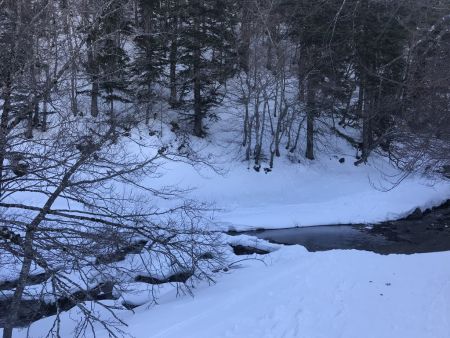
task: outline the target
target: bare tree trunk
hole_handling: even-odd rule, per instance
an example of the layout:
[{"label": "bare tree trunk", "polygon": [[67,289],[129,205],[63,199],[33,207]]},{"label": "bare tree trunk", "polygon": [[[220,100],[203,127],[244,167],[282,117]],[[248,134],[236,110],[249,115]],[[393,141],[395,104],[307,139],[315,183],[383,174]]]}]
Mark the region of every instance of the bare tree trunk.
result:
[{"label": "bare tree trunk", "polygon": [[9,132],[8,127],[8,123],[11,107],[11,76],[9,71],[6,76],[5,87],[4,85],[3,106],[2,113],[0,123],[0,198],[3,194],[3,186],[4,162],[6,154],[7,138]]},{"label": "bare tree trunk", "polygon": [[204,135],[202,122],[203,118],[202,106],[201,89],[200,81],[198,72],[199,72],[198,68],[194,66],[194,71],[196,74],[194,80],[194,131],[193,131],[195,136],[199,137],[203,137]]},{"label": "bare tree trunk", "polygon": [[[273,59],[272,42],[269,38],[268,40],[267,54],[266,63],[266,67],[268,70],[272,70],[273,68]],[[267,29],[270,30],[270,28]]]},{"label": "bare tree trunk", "polygon": [[[3,338],[12,338],[13,325],[16,321],[27,280],[30,273],[32,263],[34,259],[33,245],[34,235],[40,225],[50,211],[55,201],[68,186],[71,178],[83,164],[90,154],[86,153],[81,155],[77,161],[66,171],[59,184],[47,200],[43,207],[26,228],[26,232],[23,244],[23,251],[24,257],[18,281],[9,310],[8,322],[10,326],[4,327]],[[90,149],[91,153],[96,149]]]},{"label": "bare tree trunk", "polygon": [[263,112],[261,120],[261,128],[260,137],[258,141],[259,145],[259,156],[261,156],[262,150],[263,141],[265,130],[265,122],[267,114],[270,114],[268,101],[267,100],[264,104]]},{"label": "bare tree trunk", "polygon": [[307,88],[306,107],[307,119],[306,142],[306,152],[305,157],[310,160],[315,160],[314,153],[314,125],[316,105],[315,100],[316,83],[315,74],[311,74],[307,81]]},{"label": "bare tree trunk", "polygon": [[249,119],[249,121],[248,126],[249,124],[248,131],[249,129],[248,136],[248,140],[246,152],[246,160],[249,161],[250,161],[251,156],[252,142],[252,135],[253,121],[253,117]]},{"label": "bare tree trunk", "polygon": [[362,159],[361,157],[362,162],[366,162],[369,156],[371,150],[372,142],[372,124],[371,120],[372,100],[368,98],[366,93],[364,92],[363,100],[364,100],[362,107],[362,120],[363,124],[362,128]]},{"label": "bare tree trunk", "polygon": [[[201,93],[201,57],[200,42],[196,40],[193,50],[193,81],[194,89],[193,87],[194,95],[194,128],[193,132],[195,136],[200,137],[204,137],[203,124],[203,107]],[[198,31],[200,26],[198,20],[198,18],[194,18],[194,23],[195,31]]]},{"label": "bare tree trunk", "polygon": [[254,115],[255,121],[255,140],[254,157],[255,165],[258,166],[260,161],[261,151],[261,144],[259,143],[260,139],[260,133],[261,125],[259,108],[260,104],[260,95],[257,95],[256,99],[255,100]]},{"label": "bare tree trunk", "polygon": [[31,226],[27,228],[23,247],[24,253],[24,257],[18,281],[9,310],[8,325],[5,325],[3,332],[3,338],[12,338],[13,328],[16,320],[23,294],[29,274],[31,269],[33,250],[33,239],[34,231]]},{"label": "bare tree trunk", "polygon": [[243,125],[244,123],[243,134],[243,141],[242,145],[245,147],[247,143],[249,130],[249,101],[247,97],[243,100],[245,101],[244,106],[244,120]]},{"label": "bare tree trunk", "polygon": [[115,144],[116,143],[118,138],[117,131],[117,118],[116,113],[114,110],[114,105],[113,94],[114,94],[112,90],[107,94],[109,94],[110,100],[109,105],[110,105],[109,109],[110,129],[111,127],[112,139]]},{"label": "bare tree trunk", "polygon": [[[76,60],[74,57],[71,68],[70,81],[70,88],[71,110],[74,116],[78,114],[77,89],[77,69]],[[66,16],[67,34],[69,35],[68,37],[69,51],[72,56],[74,52],[74,48],[73,46],[71,29],[68,24],[67,20],[68,20]]]},{"label": "bare tree trunk", "polygon": [[300,139],[301,128],[303,124],[304,120],[304,118],[299,122],[298,126],[294,143],[292,147],[289,149],[290,153],[293,153],[297,148],[299,139]]},{"label": "bare tree trunk", "polygon": [[[36,53],[34,51],[34,43],[32,48],[31,55],[32,53],[31,58],[30,73],[32,90],[34,96],[38,95],[37,94],[37,83],[39,76],[37,73],[36,67],[38,62],[40,61],[35,58]],[[37,127],[39,124],[39,102],[37,101],[34,106],[34,114],[32,120],[32,125],[28,126],[30,134],[32,138],[32,129],[33,127]],[[37,40],[36,47],[36,51],[38,48],[38,42]]]},{"label": "bare tree trunk", "polygon": [[177,57],[178,45],[177,41],[178,29],[178,20],[176,17],[174,20],[174,25],[172,33],[172,37],[171,41],[169,57],[170,69],[169,81],[170,93],[170,103],[172,107],[176,105],[178,101],[177,96],[177,82],[176,75]]},{"label": "bare tree trunk", "polygon": [[99,89],[99,73],[95,58],[96,58],[95,45],[95,38],[92,32],[87,40],[87,55],[88,59],[89,69],[91,80],[91,90],[90,94],[91,98],[91,103],[90,112],[92,117],[97,117],[99,113],[98,103]]},{"label": "bare tree trunk", "polygon": [[250,47],[251,31],[251,15],[250,2],[243,2],[242,7],[241,15],[242,19],[240,34],[240,42],[238,47],[239,61],[240,68],[247,74],[248,74],[250,66],[249,65],[250,60],[249,59],[250,55],[249,51]]},{"label": "bare tree trunk", "polygon": [[30,108],[26,114],[27,126],[25,133],[25,137],[28,139],[32,139],[33,137],[33,112],[35,115],[39,113],[39,101],[38,101],[32,106],[34,107],[28,107]]},{"label": "bare tree trunk", "polygon": [[96,117],[98,116],[99,112],[98,103],[99,89],[98,76],[93,76],[93,79],[91,91],[91,116]]},{"label": "bare tree trunk", "polygon": [[361,155],[361,159],[356,162],[355,161],[355,165],[366,162],[370,153],[372,144],[372,125],[371,121],[372,107],[372,101],[371,92],[366,80],[366,76],[363,74],[361,74],[358,102],[358,109],[360,117],[362,120],[362,134]]},{"label": "bare tree trunk", "polygon": [[314,160],[314,113],[312,110],[308,110],[307,115],[307,136],[306,153],[305,155],[307,159],[312,160]]},{"label": "bare tree trunk", "polygon": [[[49,112],[48,111],[48,104],[50,99],[49,97],[49,93],[47,92],[45,92],[44,99],[43,98],[44,105],[42,114],[41,129],[43,132],[47,131],[47,117]],[[45,71],[46,73],[46,82],[48,83],[50,80],[50,72],[49,65],[46,65]]]}]

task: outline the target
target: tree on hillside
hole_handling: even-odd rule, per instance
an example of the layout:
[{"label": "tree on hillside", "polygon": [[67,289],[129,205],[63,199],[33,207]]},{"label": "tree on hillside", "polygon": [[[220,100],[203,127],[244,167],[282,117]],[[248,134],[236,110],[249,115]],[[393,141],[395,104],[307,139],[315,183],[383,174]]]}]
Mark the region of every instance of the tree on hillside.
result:
[{"label": "tree on hillside", "polygon": [[407,35],[407,31],[398,18],[406,8],[406,4],[402,2],[386,2],[360,1],[355,8],[355,27],[353,31],[353,39],[355,46],[355,63],[359,89],[358,98],[358,113],[362,120],[362,153],[360,162],[365,162],[373,149],[383,144],[388,147],[388,135],[392,126],[392,116],[399,107],[398,94],[402,88],[405,63],[403,58]]},{"label": "tree on hillside", "polygon": [[[133,73],[131,86],[136,89],[135,98],[139,104],[143,105],[146,112],[146,120],[148,124],[150,118],[151,108],[157,99],[163,99],[156,94],[156,84],[163,84],[164,68],[167,64],[168,45],[166,40],[167,36],[166,28],[170,25],[170,20],[165,18],[166,13],[159,1],[149,1],[141,0],[137,2],[136,19],[134,26],[135,35],[134,40],[136,51],[136,55],[132,63],[132,71]],[[176,87],[175,93],[171,93],[169,101],[172,103],[176,101]]]},{"label": "tree on hillside", "polygon": [[319,115],[329,111],[333,114],[335,110],[339,110],[352,94],[352,87],[349,80],[352,71],[351,62],[352,51],[348,36],[350,26],[349,15],[350,4],[346,1],[331,0],[323,2],[299,1],[282,1],[282,7],[289,29],[289,35],[297,51],[296,59],[298,84],[298,100],[303,103],[306,111],[306,146],[305,157],[312,161],[315,157],[314,152],[315,124]]},{"label": "tree on hillside", "polygon": [[192,99],[188,100],[193,111],[192,121],[193,127],[193,134],[198,137],[205,136],[203,121],[212,107],[219,103],[227,79],[234,73],[235,63],[235,56],[233,36],[233,31],[235,23],[235,7],[233,1],[213,0],[196,0],[188,3],[184,3],[180,10],[180,38],[178,44],[180,51],[180,56],[177,63],[184,68],[179,74],[188,88],[192,90]]},{"label": "tree on hillside", "polygon": [[399,114],[395,114],[396,127],[392,134],[393,145],[390,154],[396,164],[407,173],[419,170],[429,173],[436,172],[442,172],[448,175],[450,158],[449,142],[450,138],[450,103],[448,99],[450,94],[450,70],[447,60],[450,53],[450,21],[448,16],[449,8],[445,1],[436,1],[425,5],[420,2],[415,3],[413,7],[421,9],[412,12],[408,26],[412,33],[408,42],[408,47],[407,69],[405,73],[405,84],[401,93],[401,100],[402,108]]}]

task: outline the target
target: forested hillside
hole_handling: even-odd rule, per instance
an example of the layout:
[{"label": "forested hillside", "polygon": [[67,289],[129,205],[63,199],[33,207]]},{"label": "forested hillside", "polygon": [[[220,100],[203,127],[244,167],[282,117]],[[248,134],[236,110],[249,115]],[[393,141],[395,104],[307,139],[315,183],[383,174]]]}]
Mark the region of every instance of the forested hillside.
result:
[{"label": "forested hillside", "polygon": [[[197,137],[208,137],[208,125],[221,118],[212,108],[221,105],[227,97],[240,109],[242,124],[242,142],[247,158],[253,158],[257,167],[267,156],[271,166],[283,147],[293,154],[304,148],[304,157],[314,160],[316,132],[336,132],[356,147],[356,164],[364,163],[373,151],[379,150],[404,169],[411,170],[416,166],[429,170],[440,170],[447,160],[437,153],[437,149],[448,150],[449,72],[448,59],[450,39],[447,1],[289,1],[157,1],[71,0],[2,1],[1,26],[2,132],[5,138],[3,157],[9,157],[8,135],[20,133],[29,141],[37,132],[47,132],[56,116],[70,112],[75,122],[89,116],[110,126],[114,137],[121,136],[135,124],[160,120]],[[358,129],[358,134],[347,135],[343,129],[348,126]],[[168,117],[168,107],[177,113]],[[331,128],[323,131],[324,123]]]}]

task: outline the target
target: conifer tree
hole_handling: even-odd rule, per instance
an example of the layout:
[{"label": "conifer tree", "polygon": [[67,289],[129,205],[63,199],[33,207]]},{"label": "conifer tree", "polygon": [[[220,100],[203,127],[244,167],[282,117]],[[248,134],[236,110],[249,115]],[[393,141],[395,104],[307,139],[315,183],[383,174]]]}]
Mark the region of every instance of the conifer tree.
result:
[{"label": "conifer tree", "polygon": [[164,71],[164,67],[167,63],[167,44],[165,40],[166,35],[164,26],[166,25],[164,14],[166,14],[162,9],[162,5],[160,1],[139,0],[137,3],[137,16],[134,29],[135,33],[134,41],[136,52],[132,65],[133,77],[133,88],[136,88],[135,94],[135,98],[139,104],[144,104],[147,113],[145,118],[149,120],[149,110],[151,105],[156,98],[154,87],[156,83],[161,82]]},{"label": "conifer tree", "polygon": [[181,22],[182,30],[179,43],[180,53],[179,63],[185,69],[179,74],[183,79],[186,89],[192,89],[193,98],[187,101],[193,109],[193,132],[195,136],[201,137],[205,135],[203,121],[210,111],[210,108],[218,103],[221,97],[226,80],[234,73],[236,61],[235,44],[233,40],[234,36],[233,32],[235,24],[236,8],[232,1],[220,0],[196,0],[185,4],[181,9]]}]

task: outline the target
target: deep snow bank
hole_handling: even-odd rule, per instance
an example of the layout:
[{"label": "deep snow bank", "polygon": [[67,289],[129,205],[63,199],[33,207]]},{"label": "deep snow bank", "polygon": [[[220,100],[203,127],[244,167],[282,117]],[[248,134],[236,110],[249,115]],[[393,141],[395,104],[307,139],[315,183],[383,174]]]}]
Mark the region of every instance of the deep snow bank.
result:
[{"label": "deep snow bank", "polygon": [[[144,305],[136,309],[135,315],[130,311],[123,311],[118,315],[130,326],[125,330],[137,338],[170,338],[271,337],[327,338],[334,337],[359,338],[395,338],[399,337],[420,338],[446,338],[450,329],[450,282],[449,252],[414,255],[395,255],[383,256],[363,251],[334,251],[310,253],[300,246],[284,247],[263,257],[264,262],[247,260],[235,265],[227,274],[219,276],[216,284],[211,286],[205,284],[197,286],[194,298],[188,295],[177,298],[175,289],[169,289],[159,300],[159,305],[148,307]],[[53,318],[48,318],[32,324],[29,333],[31,337],[40,337],[51,325]],[[64,337],[72,336],[69,330],[75,326],[77,316],[76,310],[63,314],[62,320]],[[97,337],[108,337],[105,331],[99,331]],[[18,337],[26,336],[26,330],[19,332]]]},{"label": "deep snow bank", "polygon": [[335,156],[321,158],[316,162],[311,163],[295,164],[280,159],[273,171],[267,174],[246,168],[245,163],[231,162],[222,165],[223,175],[205,169],[198,172],[187,166],[180,164],[167,164],[164,181],[175,182],[177,186],[194,188],[190,196],[197,199],[213,203],[219,210],[214,216],[219,228],[226,229],[244,230],[254,228],[281,228],[318,225],[360,223],[374,223],[401,218],[409,214],[417,207],[424,209],[439,205],[450,197],[450,182],[442,180],[432,180],[417,176],[408,177],[394,188],[391,182],[400,174],[382,159],[372,160],[368,165],[355,167],[351,156],[346,156],[346,162],[341,164]]},{"label": "deep snow bank", "polygon": [[[194,170],[191,166],[178,162],[169,162],[164,164],[163,175],[156,183],[162,185],[173,185],[183,188],[194,188],[188,197],[211,203],[220,210],[213,215],[218,227],[222,229],[244,230],[254,228],[281,228],[317,225],[359,223],[374,223],[401,218],[409,214],[417,207],[424,209],[438,205],[450,198],[450,181],[436,178],[432,179],[412,175],[401,181],[395,188],[393,183],[401,179],[402,174],[389,163],[387,159],[374,153],[366,165],[354,166],[356,150],[344,140],[328,131],[316,146],[316,161],[305,161],[302,148],[293,155],[282,149],[281,157],[276,159],[273,170],[267,174],[263,170],[269,166],[263,160],[261,170],[257,173],[253,168],[253,162],[245,162],[242,145],[241,122],[235,113],[220,111],[221,119],[210,126],[209,135],[206,139],[189,138],[189,145],[195,149],[222,174],[204,166]],[[163,133],[167,139],[173,139],[176,135],[167,130]],[[353,133],[357,138],[358,130],[349,130],[345,133]],[[343,157],[344,163],[339,162]]]}]

